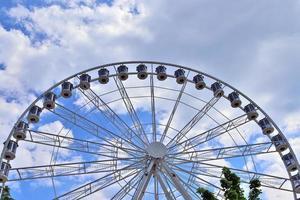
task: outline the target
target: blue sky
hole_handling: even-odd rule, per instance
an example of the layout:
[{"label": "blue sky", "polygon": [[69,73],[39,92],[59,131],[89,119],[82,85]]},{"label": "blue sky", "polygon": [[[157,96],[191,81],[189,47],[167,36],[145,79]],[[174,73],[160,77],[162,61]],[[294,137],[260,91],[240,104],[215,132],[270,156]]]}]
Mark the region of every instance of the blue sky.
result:
[{"label": "blue sky", "polygon": [[[285,133],[298,156],[300,152],[300,140],[297,133],[300,129],[300,92],[299,87],[300,61],[299,57],[300,45],[300,3],[296,0],[287,0],[283,3],[279,0],[256,1],[250,0],[221,2],[216,0],[166,1],[155,0],[151,1],[120,0],[114,1],[79,0],[73,1],[62,0],[29,1],[17,0],[13,1],[1,1],[0,6],[0,125],[1,140],[5,139],[14,123],[26,107],[40,94],[55,83],[79,71],[106,63],[130,60],[154,60],[182,64],[213,75],[229,83],[245,93],[266,111]],[[14,188],[16,192],[16,199],[23,199],[24,189],[35,190],[35,188],[25,184]],[[267,199],[282,199],[285,194],[270,194]],[[149,117],[146,109],[143,114],[146,121]],[[43,121],[43,125],[47,125],[51,121]],[[36,194],[43,195],[43,190]],[[32,160],[25,164],[33,164]],[[144,105],[137,103],[140,108]],[[252,139],[256,137],[255,133]]]}]

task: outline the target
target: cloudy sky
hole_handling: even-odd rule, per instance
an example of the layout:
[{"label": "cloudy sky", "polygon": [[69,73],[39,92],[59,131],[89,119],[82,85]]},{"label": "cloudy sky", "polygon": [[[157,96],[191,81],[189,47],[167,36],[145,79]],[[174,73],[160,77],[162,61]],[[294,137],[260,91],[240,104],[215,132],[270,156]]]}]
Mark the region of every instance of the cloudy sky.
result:
[{"label": "cloudy sky", "polygon": [[11,128],[22,112],[38,95],[58,81],[77,72],[95,66],[112,62],[135,60],[151,60],[181,64],[207,73],[215,76],[234,86],[245,93],[259,105],[271,116],[288,138],[297,155],[300,155],[300,140],[298,136],[300,129],[300,85],[299,81],[300,69],[300,2],[296,0],[264,0],[223,1],[209,0],[191,0],[187,1],[135,0],[98,1],[94,0],[47,0],[43,1],[17,0],[1,1],[0,6],[0,136],[2,141],[6,138]]}]

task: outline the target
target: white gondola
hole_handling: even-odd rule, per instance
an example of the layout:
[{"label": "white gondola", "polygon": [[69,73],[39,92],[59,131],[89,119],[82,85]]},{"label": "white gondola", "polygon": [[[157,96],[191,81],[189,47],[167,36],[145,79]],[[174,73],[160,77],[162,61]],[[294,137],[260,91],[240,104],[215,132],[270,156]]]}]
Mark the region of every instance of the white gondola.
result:
[{"label": "white gondola", "polygon": [[73,84],[70,82],[66,82],[62,83],[61,97],[62,95],[64,98],[68,98],[72,96]]},{"label": "white gondola", "polygon": [[5,150],[4,154],[4,158],[7,160],[13,160],[15,157],[16,151],[18,146],[17,142],[13,140],[9,140],[8,143],[7,148]]},{"label": "white gondola", "polygon": [[204,89],[206,87],[206,83],[204,81],[204,76],[200,74],[197,75],[193,77],[193,81],[195,84],[195,88],[199,90]]},{"label": "white gondola", "polygon": [[55,108],[55,104],[56,96],[53,92],[49,92],[45,94],[44,97],[43,106],[48,109],[53,109]]},{"label": "white gondola", "polygon": [[167,68],[161,65],[156,68],[157,78],[158,80],[162,81],[167,79],[166,69]]},{"label": "white gondola", "polygon": [[40,113],[41,115],[42,110],[41,108],[35,105],[33,105],[29,110],[27,118],[28,122],[33,123],[38,123],[40,118]]},{"label": "white gondola", "polygon": [[228,95],[228,98],[231,103],[231,107],[236,108],[240,106],[241,106],[242,102],[239,97],[239,94],[236,92],[234,91]]},{"label": "white gondola", "polygon": [[300,174],[298,173],[294,175],[291,177],[291,179],[293,182],[294,188],[293,188],[296,193],[300,193]]},{"label": "white gondola", "polygon": [[262,118],[264,119],[261,119],[258,123],[260,126],[263,132],[263,134],[267,134],[265,135],[271,134],[274,130],[274,128],[270,122],[267,118]]},{"label": "white gondola", "polygon": [[297,170],[297,166],[296,161],[292,154],[290,153],[287,154],[282,156],[282,159],[288,171],[292,172],[293,171]]},{"label": "white gondola", "polygon": [[178,84],[182,84],[185,83],[186,79],[185,72],[183,69],[179,69],[175,71],[174,75],[176,79],[176,81]]},{"label": "white gondola", "polygon": [[118,78],[123,81],[127,80],[128,78],[128,67],[125,65],[121,65],[117,68],[118,74]]},{"label": "white gondola", "polygon": [[215,97],[219,98],[223,96],[224,94],[224,89],[223,91],[221,83],[217,82],[216,82],[212,84],[211,87],[211,88],[213,92]]},{"label": "white gondola", "polygon": [[137,75],[139,79],[143,80],[147,78],[148,75],[147,70],[147,66],[143,64],[139,64],[136,68],[136,69],[138,73]]},{"label": "white gondola", "polygon": [[249,103],[251,104],[249,104],[244,107],[244,111],[245,111],[249,120],[253,120],[257,118],[258,116],[258,114],[253,104]]},{"label": "white gondola", "polygon": [[5,162],[2,161],[0,168],[0,183],[5,183],[8,179],[9,170],[11,169],[11,165],[9,163]]},{"label": "white gondola", "polygon": [[276,135],[271,139],[277,151],[280,152],[284,151],[288,148],[288,144],[287,143],[279,133],[278,135]]},{"label": "white gondola", "polygon": [[90,88],[90,86],[91,76],[87,74],[81,74],[79,78],[80,78],[80,82],[79,86],[82,90],[86,90]]},{"label": "white gondola", "polygon": [[27,130],[28,128],[28,124],[26,122],[22,121],[20,121],[15,128],[13,133],[13,137],[18,140],[24,140],[26,137]]},{"label": "white gondola", "polygon": [[109,81],[109,71],[105,68],[101,68],[103,69],[98,70],[99,82],[102,84],[107,84]]}]

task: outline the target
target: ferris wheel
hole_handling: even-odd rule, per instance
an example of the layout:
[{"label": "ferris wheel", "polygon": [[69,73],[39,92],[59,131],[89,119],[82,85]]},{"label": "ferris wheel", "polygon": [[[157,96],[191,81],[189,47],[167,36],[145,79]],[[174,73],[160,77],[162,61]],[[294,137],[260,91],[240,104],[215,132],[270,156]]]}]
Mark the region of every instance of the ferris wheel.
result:
[{"label": "ferris wheel", "polygon": [[[37,98],[22,114],[5,141],[1,157],[0,181],[3,185],[18,182],[26,189],[36,182],[48,184],[50,189],[43,191],[44,199],[77,199],[88,198],[93,199],[94,195],[101,194],[102,199],[165,199],[169,200],[180,199],[202,199],[196,192],[198,187],[204,187],[213,192],[220,200],[224,196],[219,181],[222,176],[222,167],[226,166],[240,177],[243,184],[247,185],[252,179],[257,178],[261,181],[262,187],[274,192],[281,191],[291,195],[295,199],[300,198],[300,167],[296,157],[285,136],[274,122],[255,102],[232,86],[212,76],[188,67],[168,63],[145,61],[129,61],[102,65],[75,74],[54,85]],[[279,166],[284,169],[286,177],[270,169],[264,164],[264,158],[280,158]],[[26,155],[32,159],[27,165],[17,161]],[[32,195],[29,199],[35,199]]]}]

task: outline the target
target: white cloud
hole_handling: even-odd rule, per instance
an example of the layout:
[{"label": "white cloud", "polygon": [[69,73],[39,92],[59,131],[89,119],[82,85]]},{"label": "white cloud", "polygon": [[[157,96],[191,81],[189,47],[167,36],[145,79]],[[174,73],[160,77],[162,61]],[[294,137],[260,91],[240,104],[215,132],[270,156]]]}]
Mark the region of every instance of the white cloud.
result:
[{"label": "white cloud", "polygon": [[[152,59],[190,65],[217,76],[232,84],[243,91],[264,108],[287,133],[289,140],[298,156],[300,143],[295,133],[299,130],[299,114],[294,110],[300,110],[299,104],[300,96],[297,92],[298,85],[299,63],[298,54],[299,50],[299,4],[294,1],[287,1],[284,7],[280,5],[281,1],[265,2],[254,4],[247,2],[233,4],[211,1],[192,1],[186,2],[117,0],[108,5],[99,3],[94,5],[94,0],[62,1],[66,8],[56,5],[28,9],[21,5],[8,10],[8,14],[28,30],[29,35],[13,29],[9,30],[0,27],[0,63],[4,63],[6,68],[0,71],[0,104],[1,134],[2,141],[19,115],[34,99],[33,91],[40,93],[55,83],[72,74],[86,68],[113,61],[125,60]],[[181,118],[188,119],[191,110],[181,107],[182,116],[174,118],[173,126],[180,129],[183,123]],[[161,101],[160,122],[166,122],[169,115],[167,111],[174,104]],[[18,151],[18,157],[26,159],[19,161],[30,165],[34,164],[36,154],[29,156],[30,151]],[[250,126],[243,129],[247,141],[256,137],[258,130]],[[149,103],[133,100],[134,105],[147,111],[150,111]],[[110,105],[120,113],[126,113],[121,101]],[[191,134],[197,134],[199,130],[207,128],[212,122],[205,121]],[[220,140],[224,146],[232,143],[227,136]],[[223,110],[230,118],[234,112],[230,109]],[[267,171],[272,173],[281,167],[270,165],[273,171]],[[129,79],[126,84],[135,84],[135,79]],[[173,94],[159,91],[159,95],[168,95],[173,96]],[[186,98],[190,105],[195,105],[194,100]],[[38,151],[39,154],[47,154],[48,149]],[[144,93],[138,90],[131,92],[136,95]],[[280,199],[279,197],[269,196],[269,199]],[[37,41],[42,33],[43,41]],[[164,82],[165,85],[172,86],[171,82]],[[260,135],[256,141],[264,141]],[[241,143],[240,137],[234,138]],[[218,120],[226,120],[219,116]]]}]

